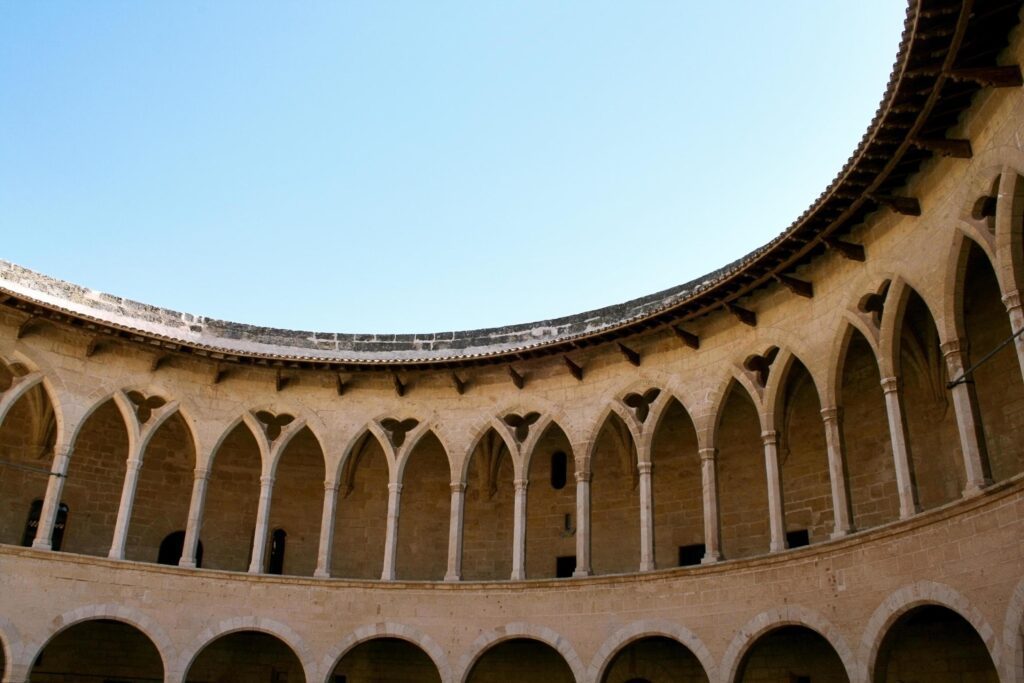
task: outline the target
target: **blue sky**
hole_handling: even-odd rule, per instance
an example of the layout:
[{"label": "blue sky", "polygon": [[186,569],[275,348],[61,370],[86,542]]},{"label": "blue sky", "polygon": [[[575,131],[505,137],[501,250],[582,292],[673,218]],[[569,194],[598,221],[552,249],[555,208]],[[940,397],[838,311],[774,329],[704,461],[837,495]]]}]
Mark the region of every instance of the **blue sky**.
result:
[{"label": "blue sky", "polygon": [[33,2],[8,0],[0,8],[0,257],[86,286],[178,310],[255,324],[347,332],[425,332],[527,322],[612,304],[678,284],[720,267],[771,239],[790,224],[831,181],[865,132],[882,95],[896,54],[905,8],[902,2],[575,2]]}]

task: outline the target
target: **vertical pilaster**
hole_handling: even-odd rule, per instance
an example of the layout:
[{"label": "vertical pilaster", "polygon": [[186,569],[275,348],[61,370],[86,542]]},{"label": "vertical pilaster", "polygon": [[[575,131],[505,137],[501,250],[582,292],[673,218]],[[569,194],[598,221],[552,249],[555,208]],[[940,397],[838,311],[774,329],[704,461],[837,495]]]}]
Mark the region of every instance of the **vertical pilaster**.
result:
[{"label": "vertical pilaster", "polygon": [[137,453],[131,453],[127,459],[125,476],[111,547],[107,556],[112,559],[124,559],[127,534],[131,518],[140,470],[143,464]]},{"label": "vertical pilaster", "polygon": [[179,561],[179,566],[186,568],[195,568],[197,548],[200,536],[205,508],[206,497],[210,475],[210,470],[203,468],[196,468],[194,472],[193,488],[184,541],[182,555]]},{"label": "vertical pilaster", "polygon": [[590,493],[591,473],[586,470],[578,469],[575,473],[576,485],[576,567],[573,573],[573,577],[584,577],[591,575],[591,522],[590,518],[591,506]]},{"label": "vertical pilaster", "polygon": [[[992,483],[991,473],[979,407],[973,377],[968,377],[951,388],[960,441],[966,480],[963,496],[967,497],[979,494],[983,488]],[[948,375],[951,380],[962,377],[966,365],[967,349],[958,339],[941,344],[941,348],[947,364]]]},{"label": "vertical pilaster", "polygon": [[839,538],[848,534],[854,530],[845,457],[845,447],[842,434],[842,410],[837,407],[829,407],[820,410],[824,426],[831,489],[834,523],[832,538]]},{"label": "vertical pilaster", "polygon": [[718,497],[717,472],[717,448],[700,448],[699,453],[701,461],[705,554],[701,564],[709,564],[722,560],[720,525],[720,513]]},{"label": "vertical pilaster", "polygon": [[778,436],[776,430],[768,430],[761,433],[763,445],[769,510],[770,542],[770,552],[778,552],[786,549],[784,509],[781,482],[781,476],[778,458]]},{"label": "vertical pilaster", "polygon": [[263,567],[266,550],[266,545],[269,532],[270,508],[272,497],[274,477],[264,475],[260,480],[260,492],[254,536],[252,556],[248,572],[255,574],[263,573]]},{"label": "vertical pilaster", "polygon": [[324,497],[319,542],[317,565],[313,576],[320,578],[330,578],[331,566],[331,559],[333,544],[339,482],[324,481]]},{"label": "vertical pilaster", "polygon": [[444,580],[450,582],[461,581],[463,524],[464,516],[464,507],[466,484],[462,482],[450,482],[451,498],[447,570]]},{"label": "vertical pilaster", "polygon": [[655,570],[654,535],[653,510],[652,477],[653,464],[649,462],[639,462],[638,467],[639,478],[640,518],[640,572]]},{"label": "vertical pilaster", "polygon": [[50,550],[52,546],[52,535],[66,478],[71,455],[71,448],[63,448],[56,451],[48,482],[39,523],[32,547],[36,549]]},{"label": "vertical pilaster", "polygon": [[881,380],[889,425],[900,508],[900,517],[905,519],[920,511],[918,502],[916,485],[908,443],[905,415],[899,380],[895,377],[886,377]]},{"label": "vertical pilaster", "polygon": [[522,580],[526,578],[525,565],[526,537],[526,519],[528,479],[516,479],[514,483],[514,517],[511,580]]},{"label": "vertical pilaster", "polygon": [[393,482],[388,484],[389,495],[388,500],[387,521],[384,558],[381,580],[390,581],[396,579],[396,568],[398,529],[400,510],[400,500],[402,488],[402,484]]}]

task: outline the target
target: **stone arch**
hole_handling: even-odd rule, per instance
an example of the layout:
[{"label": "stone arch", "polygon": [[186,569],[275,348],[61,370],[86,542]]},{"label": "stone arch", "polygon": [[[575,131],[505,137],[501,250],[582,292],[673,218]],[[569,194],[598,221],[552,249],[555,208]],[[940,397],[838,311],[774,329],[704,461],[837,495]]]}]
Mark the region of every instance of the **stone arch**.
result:
[{"label": "stone arch", "polygon": [[690,650],[699,661],[710,681],[716,681],[717,671],[715,660],[706,646],[700,638],[687,628],[666,620],[644,620],[634,622],[620,629],[606,639],[594,655],[588,668],[586,680],[596,682],[600,681],[610,663],[621,650],[633,642],[650,637],[663,637],[675,640]]},{"label": "stone arch", "polygon": [[708,398],[710,409],[709,414],[710,418],[702,428],[698,428],[698,435],[701,439],[701,448],[718,447],[718,435],[723,415],[730,393],[734,390],[742,390],[752,403],[756,410],[761,431],[768,429],[765,422],[765,414],[763,398],[763,392],[758,389],[747,375],[737,367],[733,366],[729,369],[729,373],[717,386]]},{"label": "stone arch", "polygon": [[457,469],[453,471],[453,482],[457,478],[462,483],[466,483],[469,469],[473,455],[487,434],[492,430],[496,433],[514,458],[518,447],[516,443],[502,423],[499,417],[489,416],[486,421],[473,427],[469,440],[469,447]]},{"label": "stone arch", "polygon": [[850,681],[858,680],[855,675],[857,662],[851,649],[840,631],[820,613],[798,605],[790,605],[785,607],[768,610],[757,615],[740,628],[727,648],[721,660],[722,681],[735,681],[740,665],[745,655],[761,636],[782,626],[800,626],[810,629],[823,637],[831,646],[842,662]]},{"label": "stone arch", "polygon": [[28,657],[33,653],[25,644],[17,627],[5,617],[0,616],[0,651],[3,657],[4,665],[3,676],[20,674],[27,678],[28,672],[33,660]]},{"label": "stone arch", "polygon": [[696,429],[696,423],[689,405],[681,396],[680,392],[673,388],[667,387],[661,387],[662,393],[656,401],[652,403],[647,425],[643,430],[638,445],[638,450],[649,457],[655,435],[660,427],[670,404],[674,401],[678,403]]},{"label": "stone arch", "polygon": [[917,607],[928,605],[935,605],[948,608],[966,620],[982,639],[997,671],[1001,669],[1000,649],[994,631],[980,612],[963,595],[946,585],[930,581],[922,581],[897,589],[887,597],[875,611],[867,623],[861,640],[859,661],[861,666],[858,680],[867,681],[873,680],[878,654],[883,640],[891,628],[902,615]]},{"label": "stone arch", "polygon": [[782,403],[785,399],[785,389],[793,371],[797,364],[803,367],[811,378],[818,401],[821,408],[825,407],[823,399],[823,387],[819,377],[815,374],[801,356],[794,353],[785,347],[780,347],[780,351],[775,361],[765,389],[763,402],[765,411],[769,418],[775,420],[771,424],[771,429],[779,429],[778,419],[785,409]]},{"label": "stone arch", "polygon": [[[396,525],[394,529],[395,576],[402,579],[423,580],[442,580],[447,570],[447,552],[450,539],[449,532],[451,489],[451,459],[445,444],[438,437],[435,430],[428,426],[416,434],[410,434],[400,450],[396,464],[398,483],[401,487]],[[415,511],[415,514],[401,514],[401,511]]]},{"label": "stone arch", "polygon": [[939,336],[940,343],[949,340],[943,336],[946,329],[941,302],[934,301],[935,293],[920,289],[901,275],[893,276],[886,300],[886,305],[883,312],[879,338],[879,364],[886,376],[896,376],[899,367],[901,344],[900,337],[907,307],[914,293],[922,300]]},{"label": "stone arch", "polygon": [[59,634],[74,626],[85,622],[103,619],[121,622],[135,628],[150,640],[159,654],[166,678],[170,677],[176,651],[170,639],[160,625],[146,614],[134,608],[125,605],[108,603],[107,604],[87,605],[65,612],[50,622],[53,629],[38,642],[25,642],[23,653],[29,655],[25,664],[27,673],[42,651]]},{"label": "stone arch", "polygon": [[445,455],[449,473],[452,471],[453,459],[451,446],[444,437],[442,431],[437,428],[438,421],[433,417],[427,420],[409,434],[408,440],[399,451],[395,466],[395,480],[402,483],[405,469],[413,452],[429,434],[440,443]]},{"label": "stone arch", "polygon": [[1008,602],[1002,635],[1004,658],[1004,666],[1001,674],[1004,680],[1015,683],[1024,683],[1024,579],[1015,588]]},{"label": "stone arch", "polygon": [[269,475],[275,476],[279,462],[293,439],[304,430],[308,430],[316,441],[321,451],[323,468],[326,474],[329,466],[327,454],[328,443],[325,438],[326,431],[324,425],[315,416],[305,415],[296,415],[295,428],[282,431],[281,443],[274,443],[270,452]]},{"label": "stone arch", "polygon": [[[574,442],[569,433],[557,419],[549,415],[542,414],[539,420],[531,429],[529,437],[521,446],[519,450],[520,457],[516,474],[517,478],[528,479],[533,457],[537,447],[541,440],[552,427],[556,427],[564,434],[571,446]],[[575,461],[576,455],[575,450],[571,455]]]},{"label": "stone arch", "polygon": [[969,236],[958,230],[952,240],[948,254],[942,294],[945,325],[941,333],[945,340],[965,339],[967,334],[964,312],[965,287],[967,282],[969,256],[973,245],[977,247],[987,260],[998,280],[999,264],[985,243]]},{"label": "stone arch", "polygon": [[367,423],[356,431],[347,441],[343,447],[340,455],[327,472],[328,480],[340,482],[346,467],[351,457],[355,454],[356,448],[364,438],[368,437],[376,440],[386,457],[388,451],[386,440],[380,430],[371,428],[371,423]]},{"label": "stone arch", "polygon": [[630,437],[639,454],[640,432],[640,427],[635,418],[618,399],[611,401],[603,408],[598,417],[591,427],[586,443],[587,448],[580,456],[585,469],[589,471],[597,445],[598,439],[608,420],[614,415],[627,427]]},{"label": "stone arch", "polygon": [[[330,683],[329,677],[343,657],[358,645],[379,638],[394,638],[408,642],[418,647],[430,657],[437,669],[443,682],[453,681],[452,669],[444,650],[434,639],[414,627],[394,622],[378,622],[359,627],[345,637],[331,648],[322,660],[322,667],[318,679]],[[310,683],[315,679],[310,678]]]},{"label": "stone arch", "polygon": [[549,627],[522,622],[514,622],[481,634],[474,641],[467,652],[460,658],[454,681],[465,683],[473,667],[483,654],[496,645],[508,640],[519,639],[535,640],[551,647],[560,654],[567,664],[578,682],[586,681],[586,668],[569,641]]},{"label": "stone arch", "polygon": [[244,631],[254,631],[273,636],[278,639],[292,651],[301,663],[307,683],[316,680],[317,664],[312,652],[302,637],[287,624],[265,617],[243,616],[223,620],[206,628],[182,651],[173,672],[183,679],[202,651],[217,640],[225,636]]}]

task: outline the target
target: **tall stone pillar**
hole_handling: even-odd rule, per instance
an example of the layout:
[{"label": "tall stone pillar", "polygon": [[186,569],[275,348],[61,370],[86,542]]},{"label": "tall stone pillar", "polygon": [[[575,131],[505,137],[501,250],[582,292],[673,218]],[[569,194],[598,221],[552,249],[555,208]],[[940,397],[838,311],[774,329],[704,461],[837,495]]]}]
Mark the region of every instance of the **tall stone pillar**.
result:
[{"label": "tall stone pillar", "polygon": [[843,537],[854,530],[845,459],[845,451],[842,433],[842,413],[839,407],[830,407],[820,410],[824,425],[834,519],[834,527],[831,535],[833,539]]},{"label": "tall stone pillar", "polygon": [[900,383],[896,377],[886,377],[881,380],[885,401],[892,446],[897,487],[900,504],[900,517],[904,519],[912,516],[920,510],[917,498],[917,493],[909,447]]},{"label": "tall stone pillar", "polygon": [[778,458],[778,441],[777,432],[773,430],[768,430],[761,433],[764,452],[769,512],[770,540],[770,552],[778,552],[784,550],[786,545],[784,511],[780,468]]},{"label": "tall stone pillar", "polygon": [[274,477],[264,476],[260,478],[260,491],[254,536],[252,555],[248,573],[257,574],[263,572],[263,566],[266,550],[266,545],[269,534],[270,509],[273,490]]},{"label": "tall stone pillar", "polygon": [[331,566],[331,559],[334,537],[337,502],[339,483],[331,481],[324,481],[324,494],[318,552],[317,566],[314,573],[315,578],[330,578]]},{"label": "tall stone pillar", "polygon": [[202,526],[210,474],[210,470],[203,468],[197,468],[194,472],[193,488],[184,541],[182,555],[179,561],[179,566],[186,568],[196,568],[196,554]]},{"label": "tall stone pillar", "polygon": [[705,553],[702,564],[709,564],[722,560],[720,525],[720,513],[718,496],[717,473],[717,448],[701,448],[699,452],[701,463]]},{"label": "tall stone pillar", "polygon": [[447,570],[444,580],[451,582],[461,581],[464,508],[466,484],[462,482],[450,482],[451,498]]},{"label": "tall stone pillar", "polygon": [[398,529],[400,510],[400,500],[402,488],[402,484],[393,482],[388,484],[389,495],[388,500],[387,521],[384,558],[381,580],[390,581],[396,579],[396,569]]},{"label": "tall stone pillar", "polygon": [[62,448],[56,451],[48,482],[36,535],[31,546],[36,549],[52,550],[52,535],[58,512],[69,465],[71,454],[71,448]]},{"label": "tall stone pillar", "polygon": [[[992,483],[991,473],[974,381],[972,376],[956,384],[951,390],[960,440],[966,478],[966,482],[963,494],[966,497],[979,494],[983,488]],[[966,349],[959,340],[953,340],[942,344],[942,350],[947,364],[948,375],[951,380],[960,378],[965,370],[967,357]]]},{"label": "tall stone pillar", "polygon": [[590,494],[591,472],[578,470],[575,472],[576,486],[576,567],[573,573],[573,577],[584,577],[591,575],[591,522],[590,518],[591,506]]},{"label": "tall stone pillar", "polygon": [[639,462],[638,466],[639,480],[640,516],[640,572],[655,570],[654,533],[653,497],[652,488],[652,474],[653,464],[649,462]]},{"label": "tall stone pillar", "polygon": [[126,540],[135,498],[140,470],[143,464],[138,453],[131,453],[128,458],[126,464],[126,470],[118,513],[116,520],[112,543],[107,557],[113,559],[125,559]]},{"label": "tall stone pillar", "polygon": [[514,517],[511,580],[522,580],[526,578],[525,564],[526,546],[526,524],[528,479],[516,479],[514,483]]}]

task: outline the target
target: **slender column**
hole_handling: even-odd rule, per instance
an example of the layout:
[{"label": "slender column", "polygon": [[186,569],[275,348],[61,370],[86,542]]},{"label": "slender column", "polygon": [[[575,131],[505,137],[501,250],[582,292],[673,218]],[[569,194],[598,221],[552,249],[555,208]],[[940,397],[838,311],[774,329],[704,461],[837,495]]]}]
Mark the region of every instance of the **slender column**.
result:
[{"label": "slender column", "polygon": [[255,529],[252,555],[248,573],[258,574],[263,572],[263,567],[269,530],[270,510],[274,481],[274,477],[264,476],[259,479],[261,484]]},{"label": "slender column", "polygon": [[720,514],[718,496],[717,473],[717,448],[701,448],[699,452],[701,463],[704,528],[705,554],[701,564],[710,564],[721,560]]},{"label": "slender column", "polygon": [[881,380],[885,401],[892,446],[896,479],[900,504],[900,518],[907,518],[920,511],[917,496],[916,486],[907,438],[907,432],[901,391],[897,377],[886,377]]},{"label": "slender column", "polygon": [[50,474],[44,499],[43,507],[36,535],[33,541],[32,548],[50,550],[52,546],[52,534],[58,512],[71,455],[71,448],[66,448],[56,452]]},{"label": "slender column", "polygon": [[526,578],[525,565],[526,537],[526,520],[528,479],[516,479],[514,483],[514,518],[511,580],[522,580]]},{"label": "slender column", "polygon": [[653,509],[652,480],[653,464],[649,462],[638,462],[640,507],[640,572],[655,570]]},{"label": "slender column", "polygon": [[590,492],[591,472],[577,470],[575,474],[576,484],[576,567],[573,573],[573,577],[584,577],[591,575],[591,552],[590,517],[591,507]]},{"label": "slender column", "polygon": [[389,493],[388,504],[384,559],[381,580],[390,581],[396,579],[396,558],[398,534],[398,528],[400,509],[400,496],[402,489],[402,483],[388,483],[388,489]]},{"label": "slender column", "polygon": [[778,552],[786,549],[784,510],[781,482],[781,476],[778,458],[778,436],[776,430],[768,430],[761,433],[764,452],[769,511],[770,541],[770,552]]},{"label": "slender column", "polygon": [[196,555],[205,509],[206,496],[210,475],[210,470],[203,468],[197,468],[194,472],[193,488],[184,541],[182,555],[178,563],[180,567],[189,568],[196,568]]},{"label": "slender column", "polygon": [[317,564],[314,576],[320,578],[330,578],[331,566],[331,558],[334,536],[334,531],[339,483],[331,481],[324,481],[324,495]]},{"label": "slender column", "polygon": [[[1020,294],[1016,289],[1002,297],[1002,301],[1007,311],[1012,332],[1017,332],[1024,328],[1024,307],[1022,304]],[[1024,334],[1015,338],[1015,345],[1019,366],[1024,377]]]},{"label": "slender column", "polygon": [[849,495],[844,444],[842,434],[842,413],[839,407],[829,407],[821,410],[825,433],[834,518],[834,527],[831,535],[833,539],[847,535],[854,530],[852,512]]},{"label": "slender column", "polygon": [[[979,494],[983,488],[992,483],[991,473],[974,380],[970,377],[951,388],[966,477],[966,482],[963,495],[967,497]],[[961,377],[967,364],[967,347],[958,340],[953,340],[940,345],[946,360],[949,378],[953,379]]]},{"label": "slender column", "polygon": [[455,582],[461,580],[464,507],[466,484],[462,482],[450,482],[451,498],[448,557],[447,570],[444,581]]},{"label": "slender column", "polygon": [[126,469],[118,513],[116,520],[112,543],[107,557],[113,559],[124,559],[127,535],[132,513],[140,471],[143,463],[136,454],[132,454],[127,460]]}]

